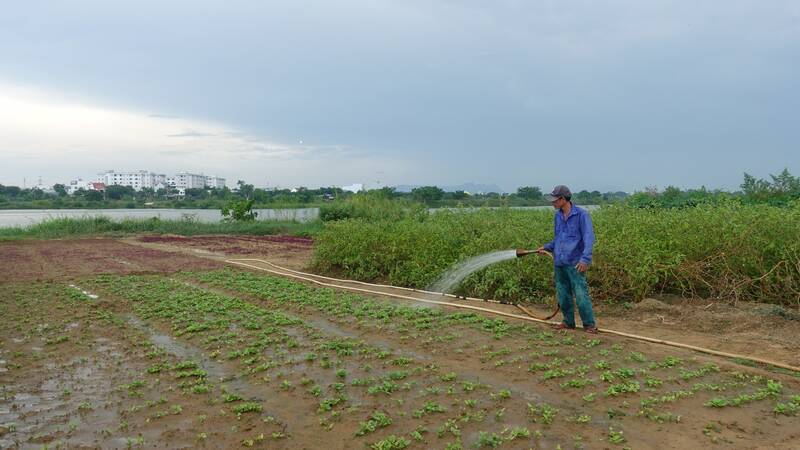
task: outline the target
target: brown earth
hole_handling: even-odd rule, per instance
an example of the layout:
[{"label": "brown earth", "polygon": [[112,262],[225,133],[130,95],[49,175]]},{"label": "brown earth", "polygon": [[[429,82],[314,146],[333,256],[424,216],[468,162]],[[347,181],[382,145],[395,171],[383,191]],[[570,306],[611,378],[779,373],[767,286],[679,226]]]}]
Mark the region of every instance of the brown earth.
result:
[{"label": "brown earth", "polygon": [[217,405],[206,396],[188,395],[179,388],[178,381],[168,374],[151,376],[148,380],[146,369],[156,364],[177,364],[193,355],[182,346],[168,346],[166,352],[150,343],[154,336],[163,337],[146,328],[132,325],[137,321],[124,306],[104,299],[92,302],[70,298],[69,292],[80,292],[80,288],[52,282],[38,283],[0,283],[3,317],[0,328],[0,448],[29,448],[112,449],[155,447],[178,448],[239,448],[243,438],[256,434],[247,432],[257,427],[268,435],[281,429],[281,424],[266,424],[254,417],[241,418],[221,416]]},{"label": "brown earth", "polygon": [[207,258],[199,258],[177,253],[167,253],[128,244],[112,239],[79,239],[75,240],[49,240],[45,241],[29,240],[0,242],[0,283],[27,280],[43,280],[68,279],[105,273],[123,274],[146,273],[170,273],[185,270],[196,270],[213,269],[221,267],[220,263]]},{"label": "brown earth", "polygon": [[[305,269],[314,251],[312,242],[270,237],[205,236],[193,238],[169,237],[128,239],[123,242],[106,239],[0,242],[0,385],[0,447],[38,448],[46,444],[77,448],[165,447],[170,448],[238,448],[251,444],[261,448],[353,448],[353,433],[375,408],[384,407],[373,397],[351,399],[355,405],[340,415],[332,432],[323,431],[315,413],[318,401],[300,389],[281,390],[275,383],[260,385],[259,378],[237,376],[241,368],[222,358],[209,358],[203,341],[185,336],[171,340],[169,323],[137,319],[126,300],[102,295],[94,304],[64,298],[65,286],[73,282],[77,293],[84,288],[84,277],[100,274],[172,273],[187,270],[219,269],[230,257],[261,258],[292,269]],[[546,449],[570,443],[574,436],[582,433],[585,448],[622,448],[604,440],[610,426],[617,427],[620,420],[606,416],[606,407],[629,409],[622,400],[585,405],[580,391],[565,391],[557,382],[545,383],[526,371],[532,341],[517,335],[496,342],[484,332],[465,326],[419,332],[336,317],[305,306],[285,310],[315,327],[314,331],[299,329],[294,336],[303,352],[315,348],[321,336],[353,337],[436,366],[438,372],[425,375],[427,381],[439,381],[439,373],[457,372],[462,377],[523,395],[522,403],[512,402],[489,413],[503,415],[526,426],[526,402],[546,402],[560,407],[560,418],[591,410],[592,422],[583,426],[562,420],[544,428],[546,437],[537,444]],[[782,360],[798,366],[796,337],[800,322],[780,316],[764,305],[711,305],[682,300],[648,300],[629,308],[598,304],[596,308],[601,327]],[[772,415],[771,406],[760,407],[754,418],[752,409],[726,408],[715,412],[711,422],[703,405],[713,394],[700,393],[690,400],[694,406],[676,426],[661,425],[633,416],[624,419],[625,435],[631,448],[695,448],[714,441],[730,448],[793,448],[798,437],[795,418]],[[131,388],[155,362],[172,363],[198,358],[213,379],[215,398],[184,394],[171,377],[157,375],[143,388]],[[601,348],[618,346],[627,352],[642,352],[654,361],[672,355],[697,364],[713,361],[725,371],[746,370],[783,380],[786,389],[798,390],[797,380],[757,368],[744,368],[724,359],[599,334]],[[267,410],[260,416],[221,414],[224,406],[214,401],[225,379],[231,389],[261,400]],[[298,387],[306,377],[334,384],[338,378],[312,364],[281,367],[281,375]],[[185,283],[209,291],[222,292],[271,310],[284,308],[281,304],[181,278]],[[434,441],[439,420],[426,416],[423,421],[429,430],[425,443]],[[347,366],[348,377],[368,377],[362,365]],[[463,424],[465,443],[476,440],[477,430]],[[152,342],[158,341],[167,352],[154,360]],[[420,398],[411,390],[397,398],[410,404]],[[530,441],[505,442],[503,448],[527,448]],[[566,332],[563,338],[588,339],[583,332]],[[726,323],[725,334],[710,324]],[[290,440],[270,437],[286,432]],[[422,442],[414,448],[429,448]]]}]

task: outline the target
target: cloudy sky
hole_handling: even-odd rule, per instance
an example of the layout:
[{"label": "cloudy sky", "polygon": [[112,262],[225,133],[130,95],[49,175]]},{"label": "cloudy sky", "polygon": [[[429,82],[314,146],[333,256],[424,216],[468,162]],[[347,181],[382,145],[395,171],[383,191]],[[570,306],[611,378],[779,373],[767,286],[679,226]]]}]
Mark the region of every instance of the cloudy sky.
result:
[{"label": "cloudy sky", "polygon": [[42,177],[46,184],[91,176],[106,169],[204,172],[265,186],[328,186],[360,182],[368,185],[492,183],[510,191],[523,184],[548,187],[564,182],[576,189],[631,190],[652,186],[737,188],[745,171],[764,178],[785,168],[800,175],[800,3],[794,0],[748,1],[580,1],[462,0],[217,1],[45,1],[5,2],[0,18],[0,183],[21,185]]}]

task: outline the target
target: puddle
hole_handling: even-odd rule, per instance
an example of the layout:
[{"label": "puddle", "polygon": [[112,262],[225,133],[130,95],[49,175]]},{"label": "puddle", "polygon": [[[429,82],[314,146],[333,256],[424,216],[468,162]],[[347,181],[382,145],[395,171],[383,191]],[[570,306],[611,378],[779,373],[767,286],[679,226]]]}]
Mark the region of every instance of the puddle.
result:
[{"label": "puddle", "polygon": [[100,296],[91,293],[91,292],[84,290],[81,288],[73,284],[70,284],[69,287],[73,288],[79,291],[84,295],[92,299],[96,299]]},{"label": "puddle", "polygon": [[195,347],[176,342],[171,336],[157,332],[137,317],[132,315],[126,315],[127,320],[130,325],[147,334],[152,342],[174,356],[184,360],[192,360],[198,362],[202,368],[208,373],[210,379],[223,384],[251,400],[263,400],[264,392],[257,389],[245,380],[233,375],[221,364],[206,356],[203,351]]}]

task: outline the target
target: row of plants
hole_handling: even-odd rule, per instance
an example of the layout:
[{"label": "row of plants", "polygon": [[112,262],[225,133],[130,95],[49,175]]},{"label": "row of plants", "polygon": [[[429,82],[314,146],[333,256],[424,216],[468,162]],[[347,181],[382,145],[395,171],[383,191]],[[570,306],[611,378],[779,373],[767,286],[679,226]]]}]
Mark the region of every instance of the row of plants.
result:
[{"label": "row of plants", "polygon": [[[736,202],[724,202],[719,204],[676,209],[642,209],[618,205],[604,207],[592,213],[596,236],[594,259],[589,275],[593,295],[604,300],[629,301],[660,293],[729,300],[749,300],[789,305],[800,305],[800,202],[784,207],[747,205]],[[385,219],[370,217],[329,222],[317,235],[313,266],[317,271],[365,281],[378,280],[407,287],[426,288],[454,264],[467,258],[500,249],[536,248],[553,238],[553,212],[501,209],[464,212],[442,211],[432,214],[419,213]],[[552,271],[549,261],[534,256],[493,265],[466,279],[459,293],[500,299],[541,301],[553,295]]]},{"label": "row of plants", "polygon": [[[570,422],[593,423],[608,413],[616,419],[628,416],[645,418],[656,423],[677,422],[697,408],[718,408],[726,406],[742,406],[751,402],[769,402],[775,415],[796,415],[796,396],[785,392],[780,382],[762,375],[722,369],[715,364],[677,356],[653,357],[621,342],[613,343],[605,339],[575,336],[523,324],[516,324],[471,313],[449,313],[434,309],[421,309],[305,285],[283,279],[229,270],[182,275],[213,287],[257,298],[284,311],[292,311],[297,314],[309,314],[309,310],[338,320],[341,326],[371,329],[385,336],[394,336],[400,342],[414,342],[432,353],[458,355],[481,362],[485,370],[504,379],[527,378],[537,385],[539,392],[550,389],[563,392],[564,397],[558,405],[529,405],[550,421],[558,409],[569,408],[573,414],[567,418]],[[511,390],[500,389],[489,395],[494,400],[515,396]],[[465,330],[484,334],[489,340],[468,341]],[[441,381],[456,381],[456,372],[441,374]],[[473,390],[475,384],[463,380],[460,387],[466,392]],[[735,400],[723,404],[720,395],[728,395]],[[566,406],[572,400],[578,403]]]},{"label": "row of plants", "polygon": [[[100,293],[129,301],[136,315],[156,327],[166,327],[177,338],[202,348],[207,355],[232,367],[237,379],[247,379],[263,393],[262,400],[231,394],[222,397],[222,412],[242,417],[252,415],[264,420],[274,416],[272,420],[284,423],[285,433],[272,438],[291,438],[303,425],[285,418],[297,416],[297,412],[283,411],[288,404],[294,409],[310,408],[311,418],[315,412],[320,432],[351,428],[353,423],[359,424],[348,439],[363,439],[375,449],[402,448],[413,442],[426,442],[433,438],[429,422],[442,420],[436,434],[454,448],[462,448],[461,429],[479,427],[484,441],[500,443],[534,435],[542,437],[541,432],[518,426],[515,432],[503,431],[502,420],[488,421],[488,417],[503,418],[503,401],[511,397],[511,393],[454,372],[444,372],[436,363],[405,354],[402,349],[388,348],[329,332],[271,305],[257,305],[232,296],[157,277],[121,277],[103,276],[92,285]],[[149,376],[169,376],[184,380],[180,386],[190,394],[206,395],[210,376],[198,363],[187,361],[176,365],[155,364],[148,369]],[[330,293],[307,291],[305,296],[293,289],[290,294],[300,299],[321,294],[324,300]],[[241,442],[245,446],[256,445],[260,442],[248,437]],[[479,437],[475,445],[484,445]]]}]

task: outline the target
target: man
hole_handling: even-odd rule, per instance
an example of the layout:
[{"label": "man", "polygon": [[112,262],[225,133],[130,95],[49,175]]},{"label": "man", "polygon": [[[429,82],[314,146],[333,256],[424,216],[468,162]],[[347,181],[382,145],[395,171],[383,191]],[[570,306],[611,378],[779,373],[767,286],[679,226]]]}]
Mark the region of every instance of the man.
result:
[{"label": "man", "polygon": [[537,249],[537,253],[552,252],[554,259],[554,267],[557,297],[564,319],[557,329],[575,329],[575,323],[573,301],[574,296],[585,332],[598,333],[595,322],[592,305],[589,295],[585,274],[592,259],[592,249],[595,239],[590,215],[587,211],[572,204],[570,191],[567,186],[559,185],[546,197],[556,210],[554,220],[555,235],[554,240]]}]

